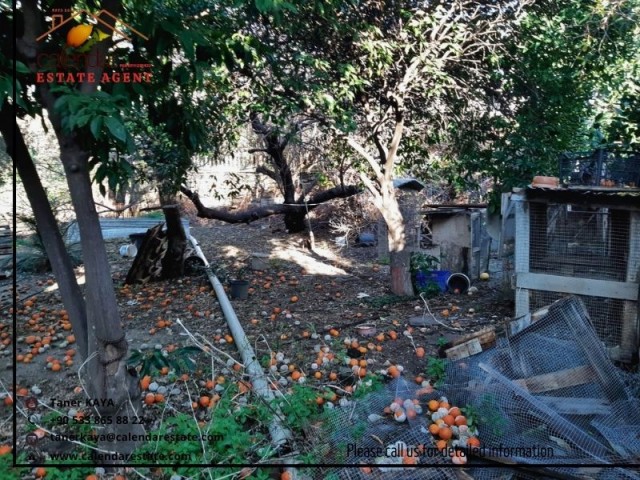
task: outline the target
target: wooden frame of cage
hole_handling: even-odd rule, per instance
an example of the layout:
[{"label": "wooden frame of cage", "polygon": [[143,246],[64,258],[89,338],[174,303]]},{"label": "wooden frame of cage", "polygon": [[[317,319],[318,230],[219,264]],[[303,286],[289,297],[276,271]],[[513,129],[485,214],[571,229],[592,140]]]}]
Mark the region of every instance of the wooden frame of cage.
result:
[{"label": "wooden frame of cage", "polygon": [[524,190],[515,191],[511,196],[515,212],[516,233],[515,252],[515,288],[516,317],[522,317],[530,313],[530,294],[532,290],[580,295],[594,297],[617,299],[623,302],[621,324],[621,341],[619,345],[609,349],[609,354],[613,361],[632,362],[639,354],[640,324],[639,304],[640,294],[640,239],[640,205],[635,205],[632,201],[622,205],[619,198],[612,196],[609,202],[605,196],[599,196],[594,200],[590,199],[586,193],[580,193],[582,203],[588,200],[590,206],[629,211],[629,237],[625,281],[616,281],[536,273],[530,272],[531,248],[530,240],[531,224],[531,203],[578,203],[571,200],[571,193],[561,196],[567,192],[550,192],[545,199],[545,192],[538,192],[533,198],[529,198]]}]

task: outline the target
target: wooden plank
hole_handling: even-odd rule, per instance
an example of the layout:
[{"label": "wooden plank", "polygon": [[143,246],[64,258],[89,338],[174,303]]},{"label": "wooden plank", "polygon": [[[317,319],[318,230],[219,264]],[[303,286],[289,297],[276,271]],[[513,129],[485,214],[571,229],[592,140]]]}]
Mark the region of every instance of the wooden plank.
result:
[{"label": "wooden plank", "polygon": [[572,277],[554,275],[531,273],[521,273],[517,275],[516,284],[517,289],[541,290],[546,291],[563,293],[625,300],[638,301],[638,284],[630,282],[620,282]]},{"label": "wooden plank", "polygon": [[450,346],[454,346],[459,345],[465,343],[474,338],[478,338],[481,344],[484,345],[495,341],[495,327],[488,327],[475,332],[469,334],[455,338],[450,342]]},{"label": "wooden plank", "polygon": [[451,360],[457,360],[471,356],[483,352],[482,346],[480,342],[477,338],[475,338],[465,343],[456,346],[449,349],[445,353],[447,358]]},{"label": "wooden plank", "polygon": [[516,319],[510,322],[509,323],[509,335],[514,335],[527,328],[537,321],[545,316],[548,312],[548,307],[544,307],[530,314],[528,313],[522,317]]},{"label": "wooden plank", "polygon": [[605,400],[598,398],[583,398],[563,397],[541,396],[536,396],[536,398],[543,402],[560,414],[579,415],[607,415],[611,414],[611,410],[610,403]]},{"label": "wooden plank", "polygon": [[[638,302],[632,302],[627,300],[623,304],[622,319],[621,351],[622,361],[629,362],[633,361],[636,352],[640,345],[640,310]],[[627,282],[636,282],[638,295],[640,295],[640,212],[631,212],[629,220],[629,234],[628,241],[629,249],[626,274],[626,278]]]},{"label": "wooden plank", "polygon": [[562,388],[570,387],[584,384],[596,381],[595,372],[590,366],[582,366],[573,368],[566,369],[551,373],[538,375],[536,376],[514,380],[514,382],[531,393],[538,393],[556,390]]}]

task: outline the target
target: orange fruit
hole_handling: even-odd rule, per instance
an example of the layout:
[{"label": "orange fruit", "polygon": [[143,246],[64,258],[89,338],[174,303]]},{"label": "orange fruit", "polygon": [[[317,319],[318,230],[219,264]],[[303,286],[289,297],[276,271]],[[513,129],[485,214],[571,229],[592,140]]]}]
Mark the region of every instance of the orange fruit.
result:
[{"label": "orange fruit", "polygon": [[38,467],[35,472],[35,476],[38,478],[42,478],[46,476],[47,472],[45,468],[41,467]]},{"label": "orange fruit", "polygon": [[428,406],[429,410],[435,412],[439,407],[439,402],[436,400],[431,400],[428,402]]},{"label": "orange fruit", "polygon": [[151,382],[151,378],[149,375],[145,375],[140,381],[140,387],[142,390],[146,390],[148,389]]},{"label": "orange fruit", "polygon": [[317,379],[321,379],[322,377],[322,373],[319,371],[317,371],[314,373],[314,377]]},{"label": "orange fruit", "polygon": [[467,441],[467,446],[473,448],[479,448],[480,446],[480,441],[475,437],[469,437]]},{"label": "orange fruit", "polygon": [[290,298],[290,302],[293,303],[294,303],[298,302],[299,298],[298,296],[294,295]]},{"label": "orange fruit", "polygon": [[438,434],[440,438],[444,440],[448,440],[452,438],[452,430],[448,426],[444,426],[439,429],[439,430]]},{"label": "orange fruit", "polygon": [[8,454],[12,452],[12,446],[8,445],[0,445],[0,456]]},{"label": "orange fruit", "polygon": [[425,355],[425,350],[423,347],[420,347],[416,348],[416,356],[419,358],[423,358]]},{"label": "orange fruit", "polygon": [[334,337],[340,336],[339,335],[339,331],[337,329],[333,328],[329,330],[329,334]]},{"label": "orange fruit", "polygon": [[293,477],[291,473],[287,471],[283,471],[280,476],[280,480],[293,480]]},{"label": "orange fruit", "polygon": [[456,426],[458,426],[467,425],[467,421],[466,417],[462,416],[463,415],[459,415],[455,417],[454,422]]},{"label": "orange fruit", "polygon": [[324,402],[324,398],[322,396],[318,396],[317,398],[316,396],[316,402],[318,405],[322,405]]},{"label": "orange fruit", "polygon": [[450,404],[449,403],[445,401],[441,401],[439,404],[439,407],[442,408],[446,408],[448,410],[450,408]]},{"label": "orange fruit", "polygon": [[292,379],[292,380],[297,381],[301,377],[301,373],[298,371],[293,371],[291,375]]},{"label": "orange fruit", "polygon": [[439,440],[436,442],[436,446],[437,450],[441,451],[445,449],[447,446],[447,442],[444,440]]},{"label": "orange fruit", "polygon": [[85,477],[85,480],[98,480],[98,479],[97,475],[93,474],[90,474]]},{"label": "orange fruit", "polygon": [[167,375],[169,371],[169,368],[167,366],[163,366],[165,367],[162,367],[160,372],[161,372],[162,375]]},{"label": "orange fruit", "polygon": [[52,364],[51,369],[53,372],[57,372],[61,370],[61,366],[60,363],[56,363],[58,362]]},{"label": "orange fruit", "polygon": [[387,372],[390,376],[394,378],[398,378],[399,377],[401,373],[400,372],[396,366],[393,365],[388,368]]},{"label": "orange fruit", "polygon": [[329,375],[329,379],[333,381],[337,380],[337,373],[335,372],[331,372]]},{"label": "orange fruit", "polygon": [[9,395],[5,397],[3,401],[5,406],[9,406],[13,405],[13,397],[10,395]]},{"label": "orange fruit", "polygon": [[443,417],[443,421],[448,425],[451,426],[455,424],[455,420],[453,416],[449,414]]},{"label": "orange fruit", "polygon": [[418,460],[417,456],[415,455],[410,455],[406,454],[403,456],[402,463],[405,465],[416,465]]},{"label": "orange fruit", "polygon": [[452,407],[449,411],[448,413],[454,417],[454,418],[461,415],[461,410],[457,407]]},{"label": "orange fruit", "polygon": [[372,472],[372,468],[367,466],[362,466],[361,468],[360,466],[360,471],[365,474],[371,474]]},{"label": "orange fruit", "polygon": [[431,423],[433,424],[430,424],[428,429],[430,433],[434,435],[438,435],[440,427],[435,423]]},{"label": "orange fruit", "polygon": [[164,395],[160,393],[155,393],[154,398],[155,403],[162,403],[165,399]]},{"label": "orange fruit", "polygon": [[199,400],[199,402],[200,406],[205,407],[209,406],[210,402],[210,397],[206,396],[201,396]]},{"label": "orange fruit", "polygon": [[155,403],[155,395],[152,393],[147,393],[144,399],[144,403],[148,405],[153,405],[151,404]]}]

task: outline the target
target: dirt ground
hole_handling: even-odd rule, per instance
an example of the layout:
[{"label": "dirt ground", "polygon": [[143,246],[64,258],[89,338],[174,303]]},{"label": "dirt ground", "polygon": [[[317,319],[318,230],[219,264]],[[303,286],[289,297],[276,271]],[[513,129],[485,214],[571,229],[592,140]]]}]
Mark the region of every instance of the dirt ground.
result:
[{"label": "dirt ground", "polygon": [[[232,300],[232,305],[259,358],[267,363],[272,355],[280,351],[291,369],[300,371],[310,385],[332,383],[342,389],[356,382],[360,373],[335,359],[315,369],[313,364],[319,348],[331,344],[334,351],[347,337],[365,347],[366,370],[372,372],[385,371],[390,364],[403,365],[405,377],[427,376],[426,359],[435,355],[445,341],[490,325],[499,325],[513,314],[511,295],[500,288],[500,271],[490,272],[492,280],[472,282],[478,291],[472,295],[443,294],[424,303],[420,298],[399,299],[390,294],[389,266],[377,263],[377,249],[373,247],[337,248],[329,230],[315,229],[316,245],[313,251],[303,248],[305,236],[286,235],[279,221],[265,220],[246,225],[230,225],[214,222],[192,227],[191,233],[198,241],[205,255],[225,284],[243,268],[251,288],[248,300]],[[200,335],[234,359],[241,360],[235,346],[224,339],[229,332],[215,295],[203,274],[174,281],[124,287],[123,282],[132,260],[119,255],[118,250],[125,240],[107,242],[113,277],[131,350],[174,349],[191,344],[190,337],[177,320],[193,335]],[[17,295],[17,357],[16,374],[18,389],[26,389],[43,404],[49,404],[52,398],[69,400],[80,397],[78,367],[73,356],[73,340],[53,275],[19,275]],[[11,297],[2,296],[2,342],[0,355],[0,396],[6,398],[10,389],[12,368]],[[0,444],[12,442],[11,408],[0,405]],[[157,381],[173,392],[176,405],[190,404],[188,391],[166,377]],[[356,326],[371,323],[377,331],[372,337],[359,336]],[[291,375],[268,371],[275,381],[284,376],[291,385]],[[242,372],[222,368],[222,374],[241,376]],[[25,417],[19,417],[18,432],[24,431]],[[422,346],[427,354],[419,359],[415,350]],[[84,280],[80,266],[76,271],[81,284]],[[422,326],[410,327],[417,320],[422,320]],[[18,446],[25,441],[19,435]],[[210,365],[198,365],[201,370]],[[11,286],[5,283],[4,292]]]}]

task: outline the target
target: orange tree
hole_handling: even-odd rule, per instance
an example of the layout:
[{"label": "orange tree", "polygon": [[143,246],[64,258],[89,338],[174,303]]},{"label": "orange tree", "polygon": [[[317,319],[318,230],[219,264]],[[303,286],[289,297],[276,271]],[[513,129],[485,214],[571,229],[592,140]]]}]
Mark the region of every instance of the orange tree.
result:
[{"label": "orange tree", "polygon": [[[208,127],[192,105],[184,106],[179,103],[212,78],[207,76],[223,53],[200,61],[195,55],[195,44],[207,45],[216,52],[224,51],[233,31],[225,11],[218,10],[219,2],[139,2],[108,0],[103,2],[47,1],[25,0],[15,13],[5,1],[2,7],[2,52],[12,51],[15,29],[16,49],[15,59],[0,55],[0,86],[1,96],[0,129],[32,208],[78,344],[78,353],[84,362],[82,374],[90,398],[102,400],[95,408],[101,417],[130,417],[128,422],[113,422],[104,433],[143,429],[133,421],[140,394],[136,373],[127,367],[128,344],[122,325],[109,264],[92,193],[92,180],[117,190],[133,173],[133,166],[123,157],[136,151],[136,143],[127,119],[130,112],[141,112],[150,120],[146,126],[161,132],[182,153],[178,157],[167,155],[157,167],[174,168],[178,179],[187,170],[189,153],[196,151],[200,140],[195,133]],[[55,133],[74,211],[79,228],[86,280],[84,294],[80,291],[44,188],[39,178],[27,145],[15,119],[27,116],[46,116]],[[151,81],[117,83],[119,64],[124,63],[151,63]],[[66,13],[70,19],[49,30],[44,18],[52,7]],[[131,442],[105,442],[98,446],[109,451],[127,453],[136,448]],[[111,38],[114,30],[126,32],[137,49],[132,53],[128,43]],[[136,27],[137,34],[132,33],[124,23],[115,23],[119,18]],[[71,19],[70,13],[82,7],[88,12]],[[101,12],[91,28],[87,28],[93,17],[90,12]],[[223,17],[201,15],[206,9]],[[190,114],[191,120],[185,127],[181,124]],[[135,42],[138,32],[145,42]],[[103,74],[113,81],[103,82]],[[167,76],[171,79],[166,85],[162,83]]]},{"label": "orange tree", "polygon": [[[265,59],[267,73],[253,77],[254,95],[264,98],[263,109],[276,117],[280,112],[295,111],[304,116],[314,118],[342,144],[339,155],[349,161],[358,172],[361,183],[371,193],[375,205],[387,224],[391,267],[391,290],[398,295],[412,295],[405,224],[394,186],[394,179],[400,171],[410,173],[419,170],[430,150],[448,150],[451,127],[479,111],[489,111],[491,100],[486,89],[501,52],[506,49],[510,36],[517,28],[523,13],[533,2],[482,2],[470,0],[440,0],[422,4],[410,1],[324,2],[320,5],[309,2],[295,2],[295,8],[282,12],[287,20],[277,24],[266,18],[257,33],[262,42],[278,48],[277,54]],[[472,120],[465,125],[473,129]]]}]

